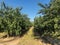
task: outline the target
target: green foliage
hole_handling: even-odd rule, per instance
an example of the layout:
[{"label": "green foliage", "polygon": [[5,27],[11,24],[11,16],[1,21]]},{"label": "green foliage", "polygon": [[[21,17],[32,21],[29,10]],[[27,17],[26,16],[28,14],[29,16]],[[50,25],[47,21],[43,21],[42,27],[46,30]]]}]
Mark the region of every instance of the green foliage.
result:
[{"label": "green foliage", "polygon": [[44,5],[40,3],[39,5],[42,7],[41,11],[40,9],[38,13],[40,14],[41,13],[44,15],[39,17],[38,17],[34,19],[34,28],[35,26],[34,30],[36,34],[37,32],[40,36],[44,35],[48,35],[46,34],[50,35],[54,35],[52,33],[54,32],[54,34],[57,32],[59,33],[60,27],[60,0],[51,0],[51,2],[50,3],[46,5],[47,4]]},{"label": "green foliage", "polygon": [[20,35],[20,36],[27,32],[30,27],[31,27],[31,23],[29,17],[28,19],[27,15],[23,14],[21,14],[21,11],[22,7],[21,9],[17,8],[14,9],[7,6],[6,6],[4,2],[3,2],[0,9],[0,32],[7,32],[9,36],[16,36]]}]

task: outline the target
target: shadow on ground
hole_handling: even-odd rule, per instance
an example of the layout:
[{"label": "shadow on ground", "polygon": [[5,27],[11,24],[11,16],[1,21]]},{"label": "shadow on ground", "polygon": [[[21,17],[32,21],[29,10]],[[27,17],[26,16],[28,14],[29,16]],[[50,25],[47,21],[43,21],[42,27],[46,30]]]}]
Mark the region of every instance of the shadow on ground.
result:
[{"label": "shadow on ground", "polygon": [[41,37],[38,33],[34,32],[35,39],[42,40],[43,43],[54,45],[60,45],[60,39],[54,38],[50,36],[45,36]]}]

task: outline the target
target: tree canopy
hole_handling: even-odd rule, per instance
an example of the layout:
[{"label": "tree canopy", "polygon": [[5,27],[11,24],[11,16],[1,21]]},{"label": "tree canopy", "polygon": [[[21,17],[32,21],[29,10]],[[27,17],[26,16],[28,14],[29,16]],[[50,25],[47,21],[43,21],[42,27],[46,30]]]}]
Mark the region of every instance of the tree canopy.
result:
[{"label": "tree canopy", "polygon": [[60,0],[51,0],[49,4],[44,4],[46,5],[39,3],[40,8],[41,6],[42,8],[43,9],[39,10],[38,14],[42,13],[43,16],[36,17],[34,20],[35,24],[34,22],[35,25],[33,26],[35,27],[34,30],[36,32],[41,36],[43,35],[43,36],[48,34],[49,35],[53,35],[54,32],[54,35],[57,31],[58,33],[59,34],[55,34],[57,35],[55,36],[60,35],[59,32],[60,32]]},{"label": "tree canopy", "polygon": [[6,33],[10,36],[19,36],[17,35],[21,36],[28,31],[28,30],[31,26],[31,24],[30,20],[27,16],[26,14],[22,14],[21,11],[22,8],[15,8],[15,9],[11,7],[7,6],[6,6],[4,2],[2,2],[0,8],[0,32],[8,32]]}]

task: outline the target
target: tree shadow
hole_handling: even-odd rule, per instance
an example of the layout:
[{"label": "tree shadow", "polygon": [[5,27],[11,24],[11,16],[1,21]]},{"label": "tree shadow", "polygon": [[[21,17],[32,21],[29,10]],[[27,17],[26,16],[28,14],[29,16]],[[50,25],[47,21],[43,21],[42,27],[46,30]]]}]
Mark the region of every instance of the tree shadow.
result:
[{"label": "tree shadow", "polygon": [[39,33],[38,35],[38,33],[33,31],[34,33],[35,40],[36,39],[41,40],[39,39],[43,40],[41,41],[47,44],[56,45],[60,45],[60,39],[55,38],[49,35],[42,36],[41,37]]}]

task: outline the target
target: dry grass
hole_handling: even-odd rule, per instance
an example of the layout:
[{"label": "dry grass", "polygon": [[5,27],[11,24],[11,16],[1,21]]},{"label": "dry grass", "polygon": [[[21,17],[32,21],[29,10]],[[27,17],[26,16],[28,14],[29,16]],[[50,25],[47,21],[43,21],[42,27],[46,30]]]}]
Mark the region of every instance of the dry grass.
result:
[{"label": "dry grass", "polygon": [[31,27],[29,31],[26,33],[28,34],[26,34],[21,38],[19,38],[10,42],[2,43],[0,43],[0,45],[49,45],[51,44],[47,44],[43,42],[41,41],[43,40],[40,40],[34,39],[33,34],[33,28],[35,27]]},{"label": "dry grass", "polygon": [[0,33],[0,38],[8,34],[4,32],[2,33]]},{"label": "dry grass", "polygon": [[43,40],[40,40],[34,39],[33,34],[33,28],[35,27],[31,27],[31,28],[28,32],[28,33],[24,35],[25,36],[21,38],[19,44],[17,45],[48,45],[50,44],[46,44],[41,41]]}]

